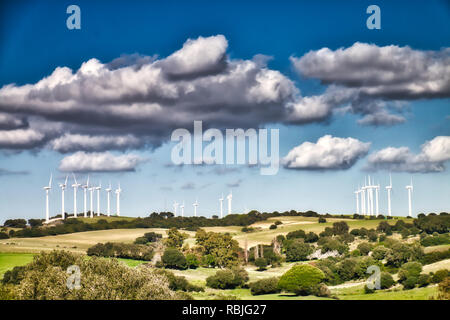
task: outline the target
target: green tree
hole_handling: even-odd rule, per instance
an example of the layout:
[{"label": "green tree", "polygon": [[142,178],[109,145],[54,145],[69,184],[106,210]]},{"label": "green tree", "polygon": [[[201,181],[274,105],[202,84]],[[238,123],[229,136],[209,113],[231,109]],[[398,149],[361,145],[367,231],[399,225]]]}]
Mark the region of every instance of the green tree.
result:
[{"label": "green tree", "polygon": [[168,247],[177,248],[181,248],[185,239],[187,239],[188,235],[184,233],[180,233],[176,228],[170,228],[168,232],[168,238],[165,239],[165,245]]},{"label": "green tree", "polygon": [[286,261],[302,261],[307,260],[308,255],[310,255],[313,251],[313,250],[312,246],[308,244],[303,242],[303,240],[297,239],[288,242],[285,247],[286,259]]},{"label": "green tree", "polygon": [[161,258],[162,263],[163,263],[166,268],[181,269],[186,269],[187,267],[187,263],[186,259],[182,253],[177,249],[173,248],[167,248]]},{"label": "green tree", "polygon": [[325,276],[323,272],[319,269],[310,265],[303,264],[301,265],[295,265],[285,273],[282,275],[278,283],[278,286],[281,290],[294,293],[298,295],[308,295],[316,291],[319,284],[324,280]]}]

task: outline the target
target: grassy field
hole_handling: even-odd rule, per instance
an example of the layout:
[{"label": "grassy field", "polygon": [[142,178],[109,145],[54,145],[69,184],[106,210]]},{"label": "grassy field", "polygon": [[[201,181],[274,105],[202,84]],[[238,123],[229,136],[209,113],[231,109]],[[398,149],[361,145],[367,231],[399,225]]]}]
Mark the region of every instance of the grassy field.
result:
[{"label": "grassy field", "polygon": [[336,295],[341,300],[427,300],[437,295],[437,287],[436,285],[423,288],[417,288],[410,290],[403,290],[399,288],[386,290],[378,290],[374,293],[370,294],[364,294],[364,286],[362,283],[361,285],[348,288],[338,289],[332,289],[332,294]]},{"label": "grassy field", "polygon": [[25,253],[0,253],[0,279],[3,278],[4,273],[9,270],[14,268],[16,266],[26,265],[27,264],[33,260],[33,254]]}]

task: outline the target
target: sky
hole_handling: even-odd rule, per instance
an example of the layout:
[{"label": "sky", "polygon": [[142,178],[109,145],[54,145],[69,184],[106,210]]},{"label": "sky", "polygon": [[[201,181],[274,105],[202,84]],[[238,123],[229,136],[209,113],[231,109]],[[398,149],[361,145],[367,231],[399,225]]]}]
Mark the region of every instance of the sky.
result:
[{"label": "sky", "polygon": [[[406,185],[413,181],[413,213],[450,211],[450,44],[450,4],[445,1],[352,1],[75,1],[11,1],[0,4],[0,222],[12,218],[45,218],[45,191],[51,173],[54,177],[50,200],[50,215],[61,212],[61,192],[57,185],[74,172],[79,182],[85,183],[88,175],[94,184],[121,186],[121,214],[128,216],[145,216],[154,211],[173,210],[172,202],[186,203],[185,215],[193,215],[193,202],[198,199],[198,213],[207,216],[218,214],[220,196],[233,192],[233,214],[255,209],[260,211],[313,210],[321,213],[346,214],[355,212],[355,191],[369,174],[380,187],[380,213],[387,213],[387,185],[391,173],[393,186],[392,213],[403,217],[408,213]],[[169,140],[174,129],[185,128],[192,132],[194,120],[201,120],[205,129],[266,128],[279,130],[280,169],[276,175],[261,175],[258,166],[206,164],[175,166],[170,158],[174,143]],[[81,29],[68,30],[66,9],[73,3],[81,9]],[[381,29],[368,29],[366,8],[374,3],[381,9]],[[65,194],[66,212],[73,210],[73,190],[69,187]],[[102,189],[101,208],[105,212],[106,192]],[[80,190],[77,208],[83,207]]]}]

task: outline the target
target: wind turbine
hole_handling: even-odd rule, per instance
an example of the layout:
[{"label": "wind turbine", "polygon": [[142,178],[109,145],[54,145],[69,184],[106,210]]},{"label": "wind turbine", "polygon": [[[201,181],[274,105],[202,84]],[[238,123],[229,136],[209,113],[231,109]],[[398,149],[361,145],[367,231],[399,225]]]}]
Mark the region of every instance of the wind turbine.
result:
[{"label": "wind turbine", "polygon": [[358,185],[358,190],[354,191],[354,193],[356,197],[356,213],[358,214],[360,213],[359,206],[359,197],[360,189]]},{"label": "wind turbine", "polygon": [[366,188],[367,190],[366,183],[366,177],[364,180],[364,185],[361,189],[361,205],[362,209],[361,211],[363,215],[366,215],[367,211],[366,210],[367,206],[366,205]]},{"label": "wind turbine", "polygon": [[59,186],[61,188],[62,192],[62,200],[61,207],[62,215],[62,219],[65,219],[65,207],[64,203],[65,199],[65,191],[67,184],[68,177],[67,175],[64,184],[60,183]]},{"label": "wind turbine", "polygon": [[376,216],[380,215],[379,214],[379,192],[380,186],[379,184],[375,186],[376,203]]},{"label": "wind turbine", "polygon": [[389,186],[384,187],[387,189],[388,199],[388,216],[391,216],[391,196],[392,184],[391,173],[390,176],[390,182]]},{"label": "wind turbine", "polygon": [[232,192],[230,189],[230,193],[227,197],[228,203],[228,214],[231,214],[232,210]]},{"label": "wind turbine", "polygon": [[174,216],[176,217],[177,216],[177,212],[178,206],[179,205],[175,200],[173,205],[174,209]]},{"label": "wind turbine", "polygon": [[194,215],[196,218],[197,214],[198,201],[197,198],[194,204],[193,202],[194,210]]},{"label": "wind turbine", "polygon": [[116,201],[117,211],[116,209],[117,213],[117,216],[120,216],[120,194],[122,191],[121,187],[120,186],[120,182],[118,185],[118,189],[115,190],[116,196]]},{"label": "wind turbine", "polygon": [[87,181],[85,185],[82,186],[84,193],[84,218],[87,218],[87,191],[89,187],[89,174],[87,180]]},{"label": "wind turbine", "polygon": [[410,185],[408,185],[405,187],[408,191],[408,203],[409,207],[408,216],[411,217],[412,217],[412,198],[411,200],[413,188],[412,177],[411,180]]},{"label": "wind turbine", "polygon": [[101,180],[100,183],[96,188],[95,186],[95,190],[97,191],[97,215],[100,216],[100,196],[101,184]]},{"label": "wind turbine", "polygon": [[220,199],[219,197],[220,207],[220,217],[223,218],[223,202],[224,198],[223,193]]},{"label": "wind turbine", "polygon": [[369,210],[369,214],[371,217],[374,213],[373,195],[373,186],[369,175],[368,178],[368,184],[367,189],[368,187],[368,200]]},{"label": "wind turbine", "polygon": [[72,186],[74,190],[74,217],[77,218],[77,190],[81,185],[82,184],[78,184],[75,176],[73,172],[72,174],[74,179],[74,184]]},{"label": "wind turbine", "polygon": [[90,218],[93,218],[94,214],[93,209],[93,192],[95,188],[94,186],[93,186],[89,188],[90,196]]},{"label": "wind turbine", "polygon": [[184,217],[184,209],[185,205],[183,200],[183,203],[180,207],[181,212],[181,216]]},{"label": "wind turbine", "polygon": [[52,174],[51,174],[48,186],[46,186],[43,188],[46,192],[46,222],[49,222],[49,191],[51,190],[52,178]]},{"label": "wind turbine", "polygon": [[110,192],[112,191],[111,184],[112,183],[109,183],[109,187],[106,189],[105,190],[107,193],[107,214],[109,218],[110,215]]}]

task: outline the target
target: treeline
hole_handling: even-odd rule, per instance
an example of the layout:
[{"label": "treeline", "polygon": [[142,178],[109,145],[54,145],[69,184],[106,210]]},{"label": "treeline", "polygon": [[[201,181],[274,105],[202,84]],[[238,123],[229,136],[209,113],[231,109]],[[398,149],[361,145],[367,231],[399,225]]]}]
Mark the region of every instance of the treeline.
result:
[{"label": "treeline", "polygon": [[104,244],[99,243],[91,247],[87,250],[87,255],[91,256],[106,257],[120,258],[150,261],[152,260],[154,253],[153,248],[150,246],[137,244],[115,243],[108,242]]}]

